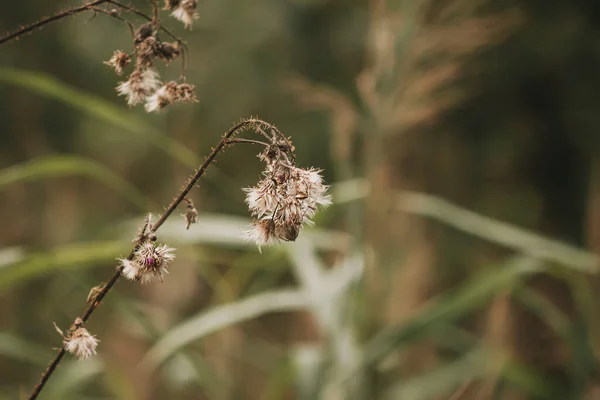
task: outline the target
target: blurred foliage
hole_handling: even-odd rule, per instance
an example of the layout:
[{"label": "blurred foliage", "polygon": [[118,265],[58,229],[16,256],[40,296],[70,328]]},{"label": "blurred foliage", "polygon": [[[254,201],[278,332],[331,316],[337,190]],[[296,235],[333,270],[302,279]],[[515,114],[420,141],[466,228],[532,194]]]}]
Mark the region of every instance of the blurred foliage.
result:
[{"label": "blurred foliage", "polygon": [[[156,116],[128,108],[113,90],[120,78],[103,64],[115,49],[131,50],[128,26],[102,15],[77,15],[0,47],[0,256],[0,399],[25,398],[61,340],[51,324],[66,328],[83,309],[88,290],[111,275],[117,257],[127,254],[144,212],[159,213],[230,124],[253,114],[273,123],[294,141],[300,165],[322,168],[336,200],[296,242],[258,250],[241,236],[248,219],[241,188],[255,184],[261,167],[250,147],[238,146],[226,150],[191,195],[200,213],[199,223],[186,230],[183,219],[175,214],[159,232],[159,239],[177,248],[177,260],[164,284],[143,286],[120,281],[87,325],[100,338],[99,357],[78,363],[68,356],[39,398],[116,399],[600,399],[597,254],[600,250],[600,174],[598,129],[600,125],[600,5],[595,0],[220,0],[199,2],[200,21],[190,32],[165,15],[165,23],[186,40],[190,49],[187,81],[196,85],[200,103],[172,106]],[[15,1],[0,14],[0,32],[8,31],[78,2]],[[179,66],[170,66],[162,76],[176,78]],[[136,0],[133,4],[149,11],[149,1]]]}]

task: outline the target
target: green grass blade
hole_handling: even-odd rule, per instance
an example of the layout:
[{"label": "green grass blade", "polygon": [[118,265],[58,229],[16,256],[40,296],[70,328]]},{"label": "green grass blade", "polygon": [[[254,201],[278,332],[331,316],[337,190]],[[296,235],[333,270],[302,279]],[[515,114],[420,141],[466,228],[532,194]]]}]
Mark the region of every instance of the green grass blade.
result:
[{"label": "green grass blade", "polygon": [[116,265],[115,259],[120,254],[124,254],[130,250],[132,244],[128,241],[96,241],[82,243],[72,244],[57,248],[47,252],[27,255],[19,261],[15,263],[5,265],[0,268],[0,292],[4,291],[26,281],[40,276],[58,271],[62,271],[70,269],[83,268],[102,262],[112,261]]},{"label": "green grass blade", "polygon": [[381,360],[396,349],[407,345],[414,341],[422,339],[436,327],[451,322],[464,315],[486,304],[499,292],[517,283],[525,277],[539,270],[540,261],[527,257],[518,257],[507,265],[500,266],[493,271],[466,284],[459,290],[436,301],[426,307],[419,313],[401,325],[383,331],[377,335],[367,344],[363,356],[363,364],[374,364]]},{"label": "green grass blade", "polygon": [[32,71],[19,70],[10,68],[0,68],[0,82],[11,84],[33,91],[41,95],[61,102],[89,116],[93,117],[120,128],[127,132],[143,136],[144,140],[149,142],[189,167],[196,167],[201,160],[195,154],[182,144],[173,139],[161,134],[152,126],[139,117],[123,108],[92,94],[85,93],[62,82],[49,75]]},{"label": "green grass blade", "polygon": [[101,182],[116,191],[140,210],[146,210],[150,203],[146,196],[145,196],[133,186],[106,167],[101,164],[90,159],[76,156],[66,155],[59,155],[33,159],[21,164],[16,165],[0,170],[0,190],[9,185],[20,182],[26,182],[49,178],[68,176],[85,176]]},{"label": "green grass blade", "polygon": [[[44,389],[41,397],[50,400],[54,399],[59,400],[79,398],[76,394],[77,389],[88,383],[100,375],[104,372],[104,364],[100,357],[95,357],[88,360],[76,360],[72,359],[63,361],[51,378]],[[68,353],[65,357],[72,357]]]},{"label": "green grass blade", "polygon": [[292,311],[309,308],[310,303],[309,298],[301,291],[288,289],[268,292],[246,298],[230,304],[219,305],[190,318],[166,333],[149,351],[143,359],[142,365],[151,372],[181,348],[195,341],[229,326],[252,319],[267,313],[276,312]]},{"label": "green grass blade", "polygon": [[48,349],[37,344],[29,342],[17,336],[5,331],[0,331],[0,355],[9,358],[45,367],[52,356],[52,352]]}]

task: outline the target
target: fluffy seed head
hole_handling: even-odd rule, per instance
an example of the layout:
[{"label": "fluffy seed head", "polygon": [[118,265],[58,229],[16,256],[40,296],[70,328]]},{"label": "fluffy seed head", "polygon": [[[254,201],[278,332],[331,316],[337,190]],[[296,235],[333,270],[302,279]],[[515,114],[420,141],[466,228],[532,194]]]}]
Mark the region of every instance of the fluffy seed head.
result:
[{"label": "fluffy seed head", "polygon": [[158,78],[158,72],[152,68],[140,69],[138,68],[131,73],[127,81],[121,82],[116,89],[119,95],[126,96],[128,105],[131,106],[144,102],[147,96],[158,88],[160,85]]},{"label": "fluffy seed head", "polygon": [[[319,169],[301,169],[289,164],[287,156],[278,144],[270,145],[259,157],[267,164],[263,179],[254,187],[246,189],[246,202],[252,215],[258,219],[252,226],[246,234],[247,238],[256,242],[259,247],[277,241],[294,241],[297,237],[304,224],[312,224],[311,218],[315,215],[319,206],[328,206],[331,202],[331,197],[327,193],[328,187],[324,185]],[[284,149],[291,149],[290,144]]]},{"label": "fluffy seed head", "polygon": [[[79,319],[78,320],[69,334],[64,338],[63,342],[65,350],[75,355],[76,358],[81,359],[88,359],[95,355],[96,355],[96,349],[99,341],[93,336],[82,326],[83,322]],[[82,322],[79,325],[78,322]]]},{"label": "fluffy seed head", "polygon": [[148,112],[157,112],[159,111],[176,100],[177,90],[177,83],[173,81],[167,83],[162,86],[154,93],[146,98],[145,110]]},{"label": "fluffy seed head", "polygon": [[[171,16],[180,21],[183,22],[185,28],[191,28],[194,20],[196,20],[199,18],[199,14],[196,12],[197,2],[196,0],[182,0],[178,2],[176,6],[169,6],[167,5],[166,9],[173,10]],[[174,1],[169,3],[175,3]]]},{"label": "fluffy seed head", "polygon": [[275,238],[275,226],[271,218],[262,218],[264,219],[255,220],[249,228],[245,233],[245,236],[248,241],[252,241],[256,243],[258,247],[259,251],[261,251],[261,246],[266,245],[272,243]]},{"label": "fluffy seed head", "polygon": [[122,75],[124,68],[128,66],[131,60],[129,55],[120,50],[116,50],[110,60],[103,63],[114,68],[117,75]]},{"label": "fluffy seed head", "polygon": [[152,242],[145,242],[137,249],[132,260],[122,259],[119,260],[122,268],[122,273],[127,279],[144,284],[156,281],[163,281],[165,275],[168,274],[168,266],[175,259],[174,249],[164,244],[157,246]]}]

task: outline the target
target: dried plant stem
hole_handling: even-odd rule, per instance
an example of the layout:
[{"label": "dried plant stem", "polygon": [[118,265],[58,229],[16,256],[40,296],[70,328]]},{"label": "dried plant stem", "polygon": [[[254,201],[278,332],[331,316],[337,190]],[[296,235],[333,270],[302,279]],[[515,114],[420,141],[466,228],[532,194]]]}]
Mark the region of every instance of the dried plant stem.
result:
[{"label": "dried plant stem", "polygon": [[19,37],[43,26],[69,16],[75,15],[81,12],[85,11],[89,11],[92,7],[108,2],[108,0],[97,0],[90,2],[74,8],[64,10],[52,16],[44,18],[36,22],[21,28],[18,30],[5,36],[0,38],[0,45],[11,40]]},{"label": "dried plant stem", "polygon": [[[25,34],[29,33],[46,25],[57,21],[66,17],[72,16],[87,11],[102,12],[107,15],[113,17],[123,20],[123,19],[108,11],[98,9],[97,6],[104,4],[111,4],[123,10],[134,13],[140,17],[149,21],[154,21],[154,19],[143,12],[131,6],[112,0],[95,0],[76,7],[61,11],[49,17],[43,18],[31,24],[21,28],[0,38],[0,45],[11,40],[16,39]],[[168,29],[159,25],[159,29],[164,32],[183,46],[184,50],[187,50],[187,47],[183,41]]]},{"label": "dried plant stem", "polygon": [[[274,133],[273,141],[278,140],[282,140],[289,144],[287,140],[276,127],[266,122],[259,119],[250,118],[243,120],[229,129],[222,138],[220,142],[212,150],[203,163],[189,179],[185,186],[170,204],[160,218],[151,226],[146,226],[150,233],[156,232],[160,227],[169,217],[186,197],[202,176],[221,150],[227,146],[239,143],[257,142],[245,139],[231,138],[247,129],[253,129],[255,133],[263,135],[262,127],[270,130]],[[117,267],[117,269],[111,278],[95,296],[93,301],[80,318],[85,322],[89,319],[92,314],[98,307],[103,299],[121,276],[122,267]],[[41,377],[39,382],[34,388],[28,399],[31,400],[36,399],[46,383],[55,370],[65,354],[66,350],[64,346],[62,347]],[[127,259],[131,260],[139,245],[139,241],[130,253]],[[146,229],[145,225],[140,236],[144,236]],[[263,142],[256,143],[267,145],[269,144]]]}]

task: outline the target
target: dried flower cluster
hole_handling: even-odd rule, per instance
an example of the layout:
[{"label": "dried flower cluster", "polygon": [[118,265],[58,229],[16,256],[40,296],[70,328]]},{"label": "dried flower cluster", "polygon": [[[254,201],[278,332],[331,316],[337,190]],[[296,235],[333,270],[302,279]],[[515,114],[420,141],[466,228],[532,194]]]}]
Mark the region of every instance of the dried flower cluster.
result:
[{"label": "dried flower cluster", "polygon": [[318,205],[327,206],[331,204],[331,197],[327,193],[328,186],[323,185],[323,181],[319,170],[299,168],[292,164],[286,152],[291,150],[289,145],[271,144],[258,157],[266,163],[266,169],[263,173],[264,177],[255,187],[243,189],[247,192],[246,201],[255,220],[247,233],[247,238],[256,242],[259,247],[277,241],[294,241],[297,237],[303,224],[312,224],[311,218],[316,214]]},{"label": "dried flower cluster", "polygon": [[[105,64],[113,68],[118,76],[122,75],[125,69],[133,62],[134,68],[125,81],[120,82],[116,88],[118,94],[126,97],[128,105],[133,106],[144,103],[146,112],[158,112],[168,105],[177,102],[191,103],[197,101],[194,85],[183,82],[172,81],[163,83],[160,79],[159,74],[154,65],[155,60],[161,60],[167,63],[183,55],[184,49],[179,39],[173,43],[161,41],[159,37],[160,25],[157,21],[153,21],[142,25],[135,31],[133,39],[135,50],[133,54],[128,54],[121,50],[116,50],[113,55]],[[184,23],[185,27],[191,27],[193,21],[199,17],[196,11],[197,4],[196,0],[166,0],[164,9],[172,11],[172,16]]]},{"label": "dried flower cluster", "polygon": [[118,259],[122,268],[122,273],[127,279],[144,284],[156,281],[162,282],[166,274],[168,274],[168,266],[175,258],[174,249],[164,244],[158,246],[152,241],[146,241],[139,245],[131,260],[124,258]]},{"label": "dried flower cluster", "polygon": [[65,336],[62,332],[55,324],[55,327],[59,333],[63,336],[63,343],[65,350],[73,354],[78,359],[88,359],[96,355],[96,349],[99,341],[86,330],[83,326],[83,321],[81,318],[77,318]]}]

